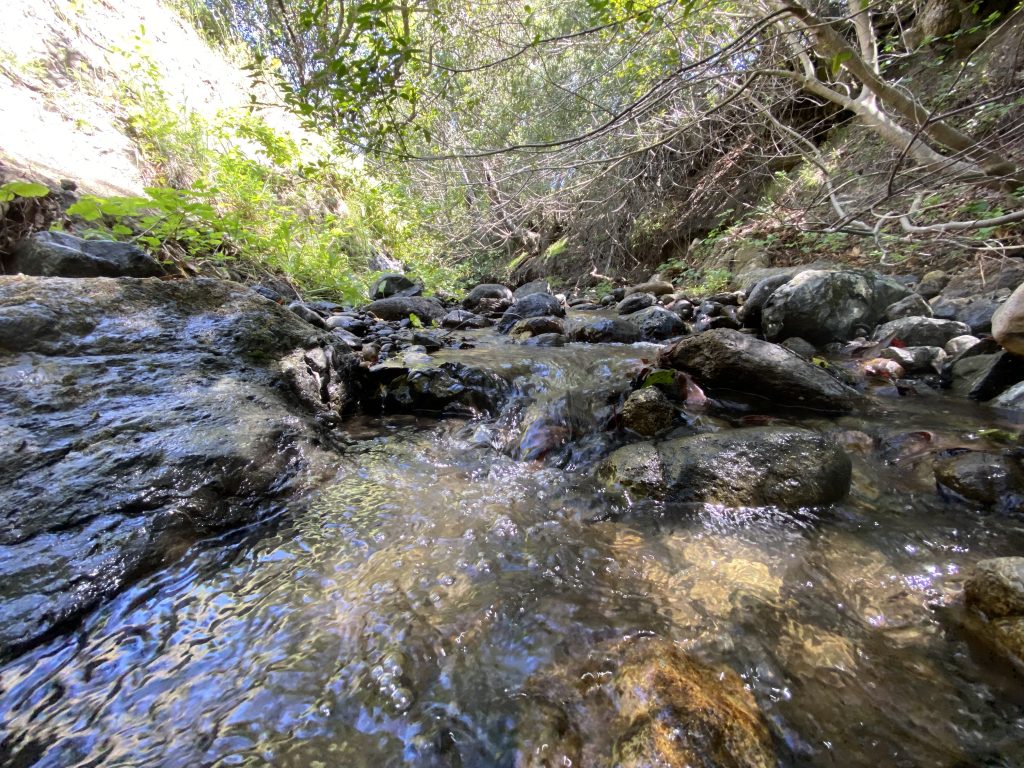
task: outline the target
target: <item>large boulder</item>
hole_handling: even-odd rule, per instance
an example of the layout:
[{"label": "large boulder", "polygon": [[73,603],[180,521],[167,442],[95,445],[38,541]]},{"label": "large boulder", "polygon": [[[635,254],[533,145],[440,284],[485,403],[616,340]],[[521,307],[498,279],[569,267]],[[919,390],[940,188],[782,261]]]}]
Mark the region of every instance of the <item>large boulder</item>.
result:
[{"label": "large boulder", "polygon": [[520,735],[515,764],[518,768],[550,768],[554,766],[616,766],[620,768],[689,767],[696,768],[775,768],[778,762],[766,721],[740,677],[727,668],[714,668],[699,662],[666,640],[639,636],[621,643],[598,646],[584,660],[534,676],[523,690],[523,717],[515,731]]},{"label": "large boulder", "polygon": [[65,279],[17,276],[0,278],[0,548],[5,600],[0,608],[0,657],[74,623],[88,610],[141,575],[172,561],[200,536],[256,521],[275,508],[282,493],[294,493],[308,472],[337,462],[321,450],[314,418],[336,420],[340,411],[354,404],[358,369],[355,358],[331,344],[331,338],[284,308],[235,283],[216,280]]},{"label": "large boulder", "polygon": [[130,277],[141,278],[162,276],[166,272],[155,259],[136,246],[129,243],[100,240],[85,240],[65,233],[55,232],[39,232],[16,243],[12,250],[11,272],[29,275],[78,278],[97,277]]},{"label": "large boulder", "polygon": [[923,346],[942,347],[953,338],[971,333],[970,327],[963,322],[916,316],[896,319],[878,326],[874,334],[875,340],[896,339],[907,346],[914,347]]},{"label": "large boulder", "polygon": [[467,295],[463,301],[463,307],[468,310],[475,310],[479,307],[481,300],[488,299],[498,300],[505,303],[506,307],[511,305],[514,300],[513,294],[511,290],[505,286],[500,284],[485,284],[476,285]]},{"label": "large boulder", "polygon": [[764,304],[762,311],[762,327],[765,337],[772,340],[798,336],[818,346],[832,342],[848,340],[859,334],[867,335],[884,314],[887,308],[910,293],[909,289],[892,279],[870,272],[847,270],[808,270],[800,273],[774,291]]},{"label": "large boulder", "polygon": [[370,291],[371,300],[384,299],[394,297],[411,297],[421,295],[424,287],[422,281],[411,279],[403,274],[392,273],[379,276],[372,285]]},{"label": "large boulder", "polygon": [[992,317],[991,324],[992,335],[1004,349],[1014,354],[1024,356],[1024,283],[1015,289],[1010,297],[999,308]]},{"label": "large boulder", "polygon": [[548,293],[538,292],[529,294],[516,300],[504,313],[498,323],[498,328],[501,333],[508,333],[515,323],[526,318],[547,316],[560,317],[565,317],[565,308],[560,300]]},{"label": "large boulder", "polygon": [[836,441],[819,433],[801,429],[772,427],[753,427],[673,439],[658,443],[638,443],[625,446],[613,452],[599,468],[599,474],[607,481],[637,495],[677,502],[702,502],[732,507],[771,506],[790,508],[825,505],[840,500],[848,492],[851,476],[851,461]]},{"label": "large boulder", "polygon": [[395,297],[379,299],[369,304],[363,309],[384,321],[397,321],[413,316],[417,317],[421,322],[428,324],[439,321],[446,313],[445,309],[436,299],[421,297]]},{"label": "large boulder", "polygon": [[549,282],[545,279],[538,279],[525,284],[517,288],[513,293],[514,300],[519,300],[536,293],[541,293],[548,294],[551,290]]},{"label": "large boulder", "polygon": [[686,330],[686,325],[676,313],[660,306],[651,306],[628,315],[625,320],[635,326],[640,332],[641,339],[645,341],[656,341],[668,339],[683,334]]},{"label": "large boulder", "polygon": [[680,340],[659,354],[658,365],[688,372],[709,389],[722,392],[737,392],[766,399],[776,406],[807,408],[830,412],[846,412],[852,409],[858,394],[823,370],[785,348],[731,329],[715,329]]},{"label": "large boulder", "polygon": [[571,341],[591,343],[634,343],[641,340],[640,328],[625,319],[604,317],[584,318],[574,317],[566,320],[564,327],[564,333]]}]

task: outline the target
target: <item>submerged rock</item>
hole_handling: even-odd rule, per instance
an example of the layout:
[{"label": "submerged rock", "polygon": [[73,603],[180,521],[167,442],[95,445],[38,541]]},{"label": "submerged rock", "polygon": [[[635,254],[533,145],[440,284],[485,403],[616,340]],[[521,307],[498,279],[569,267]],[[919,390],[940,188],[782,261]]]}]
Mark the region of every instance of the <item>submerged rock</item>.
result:
[{"label": "submerged rock", "polygon": [[848,492],[851,476],[851,461],[837,442],[823,435],[808,430],[771,427],[755,427],[680,438],[657,443],[639,443],[625,446],[613,452],[599,468],[599,474],[607,481],[638,495],[678,502],[701,502],[735,507],[752,506],[774,506],[790,508],[830,504],[842,498]]},{"label": "submerged rock", "polygon": [[665,395],[657,387],[649,386],[633,392],[627,397],[622,410],[622,423],[625,428],[644,436],[653,436],[671,426],[676,415],[675,408]]},{"label": "submerged rock", "polygon": [[771,341],[797,335],[818,346],[837,341],[846,341],[857,335],[866,335],[883,316],[887,308],[910,293],[909,289],[894,280],[874,273],[848,270],[805,270],[771,293],[762,310],[762,326],[765,337]]},{"label": "submerged rock", "polygon": [[141,278],[162,276],[166,272],[155,259],[138,247],[129,243],[101,240],[85,240],[62,232],[39,232],[13,245],[11,271],[28,275],[78,278],[99,277],[130,277]]},{"label": "submerged rock", "polygon": [[832,412],[845,412],[852,409],[857,393],[837,380],[828,373],[781,346],[756,339],[749,335],[730,329],[716,329],[680,340],[658,355],[659,365],[685,371],[695,376],[702,385],[714,390],[738,392],[765,398],[782,407],[800,407]]},{"label": "submerged rock", "polygon": [[516,757],[516,768],[549,768],[566,765],[595,766],[612,765],[624,768],[669,768],[773,768],[778,764],[766,722],[740,677],[727,668],[712,668],[690,657],[667,640],[640,638],[590,652],[590,657],[568,669],[549,672],[529,680],[524,695],[524,717],[516,731],[522,735]]},{"label": "submerged rock", "polygon": [[990,620],[1017,615],[1024,616],[1024,557],[1001,557],[979,561],[965,583],[964,591],[966,603],[985,614]]},{"label": "submerged rock", "polygon": [[935,478],[940,487],[945,488],[963,498],[987,506],[998,505],[1010,511],[1024,509],[1024,469],[1017,458],[996,453],[977,451],[967,451],[936,459],[934,466]]},{"label": "submerged rock", "polygon": [[564,323],[562,319],[555,317],[542,316],[528,318],[518,321],[513,326],[509,334],[518,339],[522,339],[545,334],[561,334],[564,329]]},{"label": "submerged rock", "polygon": [[0,530],[0,557],[5,599],[0,610],[0,656],[74,623],[93,606],[144,573],[172,561],[200,536],[259,520],[305,466],[328,460],[318,447],[313,413],[332,419],[354,403],[358,370],[355,357],[331,345],[331,339],[287,310],[238,284],[216,280],[62,279],[17,276],[0,279],[0,506],[5,512]]}]

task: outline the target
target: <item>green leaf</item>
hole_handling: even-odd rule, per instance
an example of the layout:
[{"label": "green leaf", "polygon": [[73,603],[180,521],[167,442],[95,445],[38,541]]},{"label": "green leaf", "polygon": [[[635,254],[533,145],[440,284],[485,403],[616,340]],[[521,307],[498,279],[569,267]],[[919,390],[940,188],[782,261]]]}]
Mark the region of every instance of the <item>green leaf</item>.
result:
[{"label": "green leaf", "polygon": [[659,369],[651,372],[645,379],[642,385],[642,388],[653,386],[672,386],[675,382],[675,371],[666,369]]},{"label": "green leaf", "polygon": [[44,185],[30,182],[18,181],[12,181],[0,186],[0,202],[8,202],[17,197],[28,198],[37,198],[44,197],[49,194],[50,190]]},{"label": "green leaf", "polygon": [[423,324],[417,315],[413,314],[410,314],[409,317],[410,322],[413,328],[417,328],[418,329],[423,327]]}]

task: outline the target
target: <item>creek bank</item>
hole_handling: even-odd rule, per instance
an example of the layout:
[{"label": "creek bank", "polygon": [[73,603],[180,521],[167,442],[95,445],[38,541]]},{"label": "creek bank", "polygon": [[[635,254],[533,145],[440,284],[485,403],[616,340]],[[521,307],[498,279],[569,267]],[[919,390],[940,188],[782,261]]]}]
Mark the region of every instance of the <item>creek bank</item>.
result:
[{"label": "creek bank", "polygon": [[302,474],[330,462],[321,440],[322,429],[358,402],[360,374],[356,359],[324,333],[260,295],[235,283],[209,279],[176,281],[124,278],[63,278],[12,276],[0,278],[0,506],[5,510],[0,545],[5,597],[4,620],[0,626],[0,653],[5,656],[77,621],[83,614],[139,576],[174,560],[195,540],[213,533],[259,521],[277,510],[276,502],[300,491]]}]

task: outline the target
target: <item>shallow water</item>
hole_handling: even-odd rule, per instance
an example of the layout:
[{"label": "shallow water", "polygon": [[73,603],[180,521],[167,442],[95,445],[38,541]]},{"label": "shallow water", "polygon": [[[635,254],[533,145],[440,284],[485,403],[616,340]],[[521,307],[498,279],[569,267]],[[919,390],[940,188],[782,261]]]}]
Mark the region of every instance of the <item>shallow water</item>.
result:
[{"label": "shallow water", "polygon": [[[828,420],[809,416],[793,422],[841,432],[855,462],[854,489],[842,505],[817,511],[686,509],[650,504],[628,508],[592,481],[592,464],[620,438],[608,426],[615,397],[655,348],[599,345],[541,349],[483,344],[477,349],[440,355],[499,372],[513,382],[516,394],[497,419],[358,418],[347,423],[336,475],[295,503],[273,531],[207,542],[177,564],[128,590],[92,616],[80,630],[21,657],[0,670],[1,757],[10,765],[513,766],[519,721],[530,704],[525,682],[605,641],[645,632],[671,638],[706,661],[729,665],[744,677],[772,725],[784,764],[816,766],[1024,766],[1024,680],[961,632],[956,599],[965,571],[981,557],[1024,553],[1024,522],[940,499],[922,454],[937,447],[987,444],[976,430],[1001,423],[992,411],[939,394],[899,399],[876,395],[861,415]],[[531,418],[551,412],[563,431],[540,452],[526,438]],[[727,427],[721,416],[690,414],[694,429]]]}]

